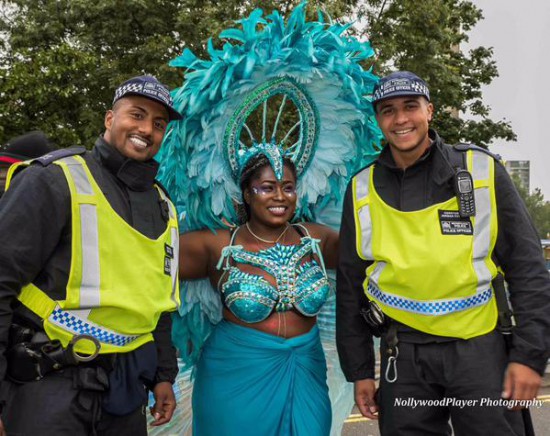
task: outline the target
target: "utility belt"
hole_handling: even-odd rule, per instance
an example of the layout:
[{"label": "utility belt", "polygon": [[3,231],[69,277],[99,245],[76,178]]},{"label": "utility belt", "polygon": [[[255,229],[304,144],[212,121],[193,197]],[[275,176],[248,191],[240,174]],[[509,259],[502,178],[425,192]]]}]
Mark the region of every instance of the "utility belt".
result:
[{"label": "utility belt", "polygon": [[[44,331],[36,331],[29,327],[22,326],[18,324],[11,324],[10,329],[8,348],[6,352],[7,366],[7,378],[16,383],[24,383],[41,379],[49,373],[69,367],[73,367],[84,364],[88,366],[99,366],[109,372],[113,367],[116,354],[98,355],[101,345],[97,339],[89,335],[75,335],[65,349],[59,340],[50,340]],[[96,350],[90,355],[86,355],[76,352],[74,346],[81,341],[91,341],[94,345]]]},{"label": "utility belt", "polygon": [[[397,323],[385,314],[380,307],[375,301],[368,299],[366,305],[360,309],[360,313],[368,326],[373,336],[383,339],[387,347],[388,361],[385,374],[386,381],[393,384],[397,379],[397,370],[396,361],[399,353],[397,331]],[[515,322],[512,311],[509,304],[504,283],[504,276],[499,272],[492,282],[498,313],[498,317],[497,328],[503,336],[505,340],[507,348],[511,348],[511,339]]]}]

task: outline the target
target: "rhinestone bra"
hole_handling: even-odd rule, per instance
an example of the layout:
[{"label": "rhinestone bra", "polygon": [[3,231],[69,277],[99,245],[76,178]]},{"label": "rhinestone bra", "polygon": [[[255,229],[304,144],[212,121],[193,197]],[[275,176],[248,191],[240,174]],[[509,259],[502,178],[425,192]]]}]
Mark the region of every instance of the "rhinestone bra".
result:
[{"label": "rhinestone bra", "polygon": [[[239,319],[248,323],[255,323],[266,319],[273,311],[282,312],[294,309],[306,316],[316,316],[329,295],[330,289],[319,246],[319,240],[311,238],[309,234],[301,238],[301,242],[296,245],[284,245],[278,244],[257,252],[245,251],[242,245],[232,245],[238,229],[233,234],[229,246],[224,247],[217,268],[227,271],[227,280],[222,284],[221,289],[225,306]],[[236,267],[240,263],[260,268],[275,278],[277,286],[273,286],[262,276],[245,272]],[[321,262],[321,266],[313,259],[313,254],[317,255]],[[306,231],[305,227],[297,225]],[[304,261],[309,256],[310,260]]]}]

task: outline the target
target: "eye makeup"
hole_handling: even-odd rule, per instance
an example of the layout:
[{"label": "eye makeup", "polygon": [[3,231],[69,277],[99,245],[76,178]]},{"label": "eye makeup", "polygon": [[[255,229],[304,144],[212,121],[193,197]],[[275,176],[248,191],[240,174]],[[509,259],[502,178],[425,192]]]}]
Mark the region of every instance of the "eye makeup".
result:
[{"label": "eye makeup", "polygon": [[283,194],[287,197],[291,198],[296,195],[296,188],[292,185],[286,185],[281,187],[274,185],[266,184],[268,185],[255,185],[251,186],[251,190],[253,194],[263,196],[268,196],[276,194],[277,190],[280,188]]}]

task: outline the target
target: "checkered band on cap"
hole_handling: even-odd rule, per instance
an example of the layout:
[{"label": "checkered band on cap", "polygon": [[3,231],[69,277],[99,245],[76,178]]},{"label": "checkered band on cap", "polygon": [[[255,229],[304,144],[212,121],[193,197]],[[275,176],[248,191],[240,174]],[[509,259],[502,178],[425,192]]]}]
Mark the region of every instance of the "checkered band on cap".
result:
[{"label": "checkered band on cap", "polygon": [[430,95],[428,87],[425,82],[413,73],[404,71],[393,73],[381,79],[375,87],[372,100],[374,103],[384,99],[407,96],[422,96],[429,100],[430,100]]},{"label": "checkered band on cap", "polygon": [[153,76],[147,75],[135,77],[126,81],[115,90],[115,95],[113,100],[113,104],[117,102],[120,99],[128,95],[135,95],[147,98],[157,102],[165,106],[168,111],[170,116],[170,120],[175,120],[182,119],[181,115],[173,106],[173,101],[168,88],[160,82]]},{"label": "checkered band on cap", "polygon": [[127,94],[133,94],[142,95],[151,98],[151,97],[162,100],[167,105],[172,106],[173,102],[168,89],[159,83],[138,83],[135,82],[131,83],[126,83],[116,89],[113,103]]}]

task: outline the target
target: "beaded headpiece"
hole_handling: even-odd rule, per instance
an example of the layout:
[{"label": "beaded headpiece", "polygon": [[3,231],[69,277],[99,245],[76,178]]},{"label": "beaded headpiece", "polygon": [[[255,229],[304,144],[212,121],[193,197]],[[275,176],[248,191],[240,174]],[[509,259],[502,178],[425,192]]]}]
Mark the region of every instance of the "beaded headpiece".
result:
[{"label": "beaded headpiece", "polygon": [[273,170],[277,180],[281,180],[283,176],[284,166],[284,150],[279,145],[272,143],[261,143],[248,148],[245,150],[242,149],[238,151],[237,161],[238,163],[238,172],[239,176],[250,160],[260,155],[266,156]]},{"label": "beaded headpiece", "polygon": [[[319,127],[317,112],[314,103],[305,90],[297,84],[295,80],[289,77],[284,77],[269,81],[259,86],[251,92],[249,97],[237,109],[227,125],[223,142],[227,160],[230,164],[233,176],[237,182],[244,167],[249,160],[261,154],[266,156],[270,163],[278,180],[283,177],[283,158],[289,158],[295,165],[298,178],[308,165],[316,143]],[[280,132],[279,124],[288,100],[297,108],[297,118],[286,132]],[[256,138],[251,128],[247,125],[247,121],[253,111],[261,107],[261,138]],[[273,109],[274,103],[278,103],[277,115],[270,132],[268,132],[268,105]],[[248,148],[243,142],[240,137],[244,129],[253,145]],[[297,139],[294,143],[289,143],[292,133],[299,128],[299,134]],[[281,102],[275,102],[275,97],[282,96]],[[277,140],[278,133],[281,139]]]}]

